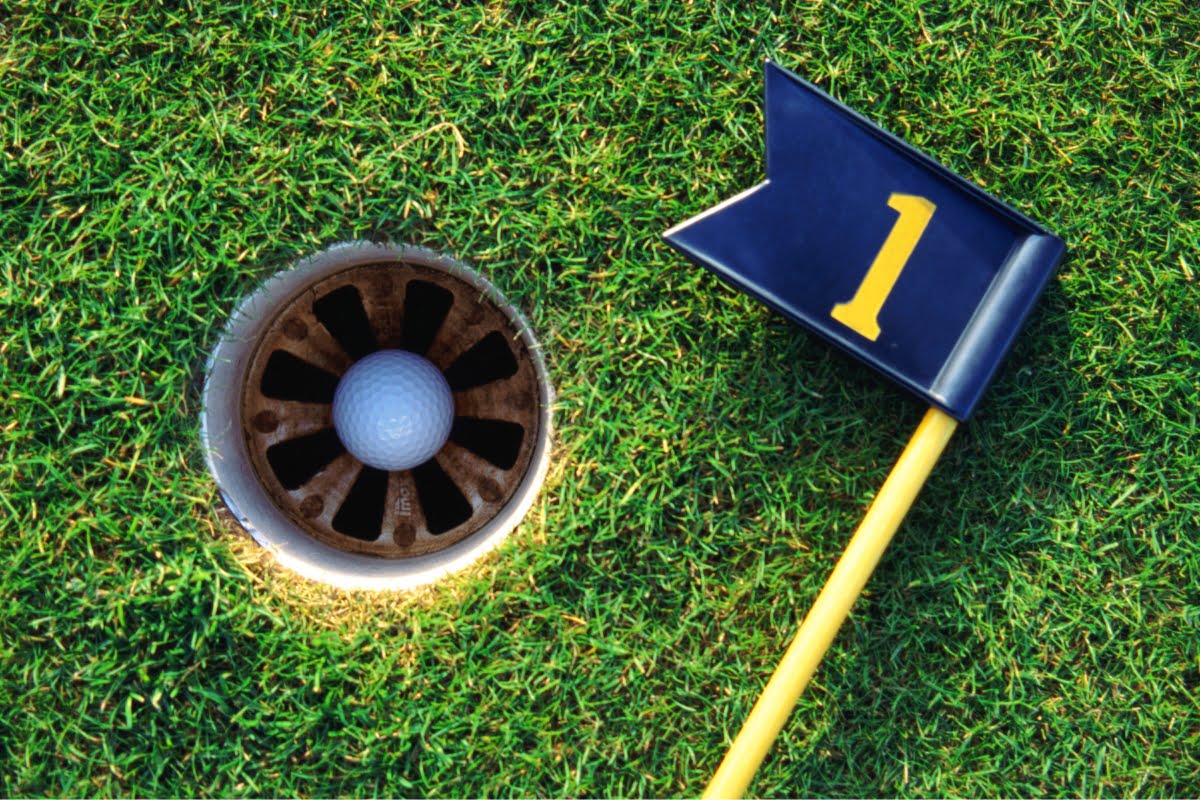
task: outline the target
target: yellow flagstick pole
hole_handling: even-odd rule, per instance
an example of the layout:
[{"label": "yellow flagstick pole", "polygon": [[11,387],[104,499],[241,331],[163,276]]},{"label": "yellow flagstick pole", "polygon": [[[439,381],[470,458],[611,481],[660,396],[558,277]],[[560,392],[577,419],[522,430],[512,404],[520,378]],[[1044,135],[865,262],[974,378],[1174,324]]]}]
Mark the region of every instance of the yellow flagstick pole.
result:
[{"label": "yellow flagstick pole", "polygon": [[935,408],[929,408],[862,521],[707,788],[703,798],[741,798],[765,756],[824,655],[957,426],[955,419]]}]

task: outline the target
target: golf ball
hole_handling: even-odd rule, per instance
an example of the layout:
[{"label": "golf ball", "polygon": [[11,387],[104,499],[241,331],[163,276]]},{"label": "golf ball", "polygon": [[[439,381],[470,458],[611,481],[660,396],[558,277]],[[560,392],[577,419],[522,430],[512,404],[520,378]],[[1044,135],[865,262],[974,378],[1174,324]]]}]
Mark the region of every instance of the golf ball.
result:
[{"label": "golf ball", "polygon": [[389,471],[410,469],[429,460],[444,446],[453,425],[454,405],[451,390],[440,370],[426,359],[413,353],[400,350],[382,350],[369,355],[352,365],[337,384],[332,409],[335,429],[344,446],[358,459],[369,466]]}]

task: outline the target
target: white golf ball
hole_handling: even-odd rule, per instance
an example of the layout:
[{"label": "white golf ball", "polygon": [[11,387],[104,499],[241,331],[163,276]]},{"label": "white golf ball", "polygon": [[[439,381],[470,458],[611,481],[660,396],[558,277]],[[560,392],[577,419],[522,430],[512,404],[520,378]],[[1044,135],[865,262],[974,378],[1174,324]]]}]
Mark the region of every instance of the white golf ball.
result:
[{"label": "white golf ball", "polygon": [[336,388],[332,410],[335,429],[345,448],[366,465],[387,471],[406,470],[426,462],[442,449],[450,433],[454,418],[454,405],[451,390],[440,370],[426,359],[413,353],[399,350],[382,350],[374,353],[353,364],[342,377]]}]

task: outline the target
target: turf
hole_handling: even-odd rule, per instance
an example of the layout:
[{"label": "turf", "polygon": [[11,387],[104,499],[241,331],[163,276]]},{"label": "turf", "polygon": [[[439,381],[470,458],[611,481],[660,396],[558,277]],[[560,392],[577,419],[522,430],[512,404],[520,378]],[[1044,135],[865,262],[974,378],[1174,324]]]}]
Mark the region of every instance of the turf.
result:
[{"label": "turf", "polygon": [[[11,3],[0,21],[0,384],[0,795],[307,796],[697,795],[922,411],[920,404],[684,261],[661,244],[659,232],[762,178],[761,60],[776,59],[1063,235],[1070,254],[979,411],[956,437],[751,789],[762,796],[1200,795],[1200,284],[1200,12],[1189,2],[1043,2],[668,4],[214,2],[198,4]],[[341,239],[369,237],[426,245],[470,260],[528,313],[544,342],[558,396],[555,464],[529,521],[493,557],[433,590],[412,596],[354,596],[323,590],[278,572],[251,543],[227,533],[197,439],[202,364],[236,298],[295,257]]]}]

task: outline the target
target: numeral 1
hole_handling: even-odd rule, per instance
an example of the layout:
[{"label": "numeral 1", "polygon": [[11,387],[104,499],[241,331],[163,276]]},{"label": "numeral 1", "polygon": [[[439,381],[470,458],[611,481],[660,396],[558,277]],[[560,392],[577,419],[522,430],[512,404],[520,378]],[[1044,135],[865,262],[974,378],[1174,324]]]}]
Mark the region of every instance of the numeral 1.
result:
[{"label": "numeral 1", "polygon": [[832,317],[871,341],[876,341],[880,333],[877,317],[936,209],[935,205],[927,198],[893,192],[888,199],[888,206],[898,212],[899,216],[850,302],[836,304],[831,311]]}]

